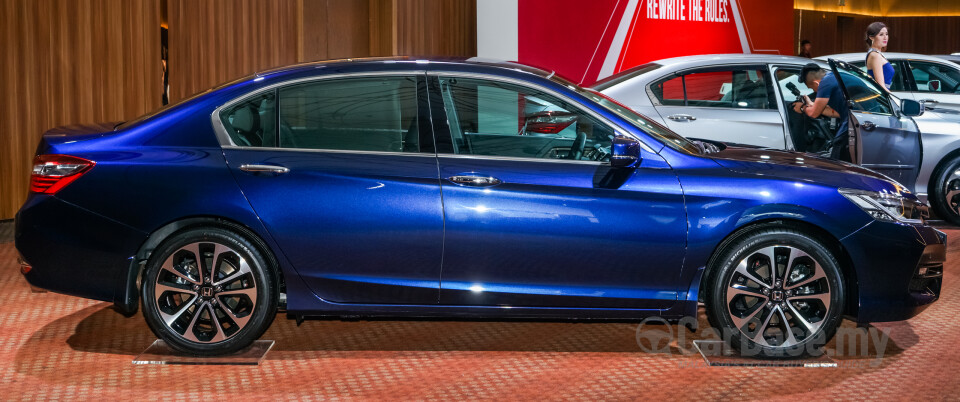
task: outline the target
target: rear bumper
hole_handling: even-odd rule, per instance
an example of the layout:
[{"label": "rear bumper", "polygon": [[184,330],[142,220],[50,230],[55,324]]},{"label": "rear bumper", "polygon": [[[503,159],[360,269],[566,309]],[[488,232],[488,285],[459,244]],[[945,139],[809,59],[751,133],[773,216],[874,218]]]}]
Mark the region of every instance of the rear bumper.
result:
[{"label": "rear bumper", "polygon": [[103,301],[116,302],[122,295],[123,286],[126,282],[131,262],[140,244],[147,238],[146,234],[129,227],[63,201],[52,196],[32,194],[16,216],[15,245],[21,257],[21,273],[31,286],[55,292]]},{"label": "rear bumper", "polygon": [[858,286],[855,308],[857,321],[862,323],[906,320],[917,315],[938,299],[941,291],[943,266],[946,254],[946,234],[928,226],[873,222],[840,241],[854,262]]}]

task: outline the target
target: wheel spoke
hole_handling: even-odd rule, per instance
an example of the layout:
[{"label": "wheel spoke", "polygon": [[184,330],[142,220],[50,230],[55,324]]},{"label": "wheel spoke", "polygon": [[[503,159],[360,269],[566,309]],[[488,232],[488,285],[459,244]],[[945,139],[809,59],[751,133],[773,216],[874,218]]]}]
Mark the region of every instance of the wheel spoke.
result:
[{"label": "wheel spoke", "polygon": [[256,301],[257,288],[253,287],[252,288],[229,290],[225,290],[218,293],[218,296],[228,296],[245,295],[250,298],[251,303],[255,303]]},{"label": "wheel spoke", "polygon": [[170,326],[183,315],[196,300],[197,300],[198,296],[194,295],[189,301],[182,303],[179,310],[172,314],[167,314],[162,311],[160,311],[161,316],[166,324]]},{"label": "wheel spoke", "polygon": [[195,326],[198,319],[202,314],[204,307],[205,301],[197,306],[192,317],[190,322],[184,332],[183,336],[187,339],[196,342],[200,342],[194,333]]},{"label": "wheel spoke", "polygon": [[783,325],[786,336],[783,343],[780,344],[781,347],[786,346],[790,346],[795,345],[798,341],[792,331],[783,309],[778,306],[777,310],[781,319],[781,324]]},{"label": "wheel spoke", "polygon": [[755,254],[760,254],[765,256],[769,259],[768,266],[770,274],[770,281],[771,285],[776,283],[777,279],[777,266],[774,246],[770,246],[760,250]]},{"label": "wheel spoke", "polygon": [[740,284],[732,284],[727,290],[727,302],[730,303],[736,295],[741,295],[760,298],[767,300],[767,296],[763,294],[759,289],[750,288]]},{"label": "wheel spoke", "polygon": [[197,283],[203,284],[204,280],[204,270],[205,260],[202,255],[199,247],[201,243],[192,243],[188,245],[183,247],[182,250],[188,251],[194,255],[197,271],[198,269],[199,280]]},{"label": "wheel spoke", "polygon": [[199,285],[200,283],[199,281],[195,280],[188,275],[177,270],[173,265],[175,252],[174,255],[169,256],[164,262],[161,266],[162,269],[171,273],[181,278],[186,281]]},{"label": "wheel spoke", "polygon": [[226,338],[223,333],[223,331],[219,319],[217,318],[214,306],[210,303],[207,303],[206,306],[212,322],[215,333],[210,342],[217,342],[225,340]]},{"label": "wheel spoke", "polygon": [[747,258],[741,260],[736,269],[736,272],[744,276],[748,279],[757,283],[767,288],[772,288],[772,285],[766,283],[758,278],[754,275],[748,271]]},{"label": "wheel spoke", "polygon": [[802,286],[809,284],[820,279],[825,278],[825,275],[822,269],[819,265],[815,263],[813,267],[814,271],[815,271],[813,275],[795,284],[788,286],[784,286],[784,289],[789,290]]},{"label": "wheel spoke", "polygon": [[808,332],[811,336],[822,324],[822,321],[815,324],[810,322],[797,310],[793,304],[788,302],[787,305],[792,315],[798,323],[804,327]]},{"label": "wheel spoke", "polygon": [[747,324],[759,314],[764,310],[765,303],[757,303],[752,313],[745,317],[741,318],[731,314],[731,318],[734,322],[737,329],[743,332],[743,327]]},{"label": "wheel spoke", "polygon": [[209,272],[209,282],[212,283],[216,280],[217,274],[220,269],[224,261],[220,258],[225,254],[229,254],[234,252],[231,249],[223,245],[215,243],[212,261],[212,265]]},{"label": "wheel spoke", "polygon": [[189,294],[196,297],[197,293],[191,288],[187,287],[172,286],[167,284],[157,283],[155,287],[155,296],[159,298],[164,292],[168,292],[182,293]]},{"label": "wheel spoke", "polygon": [[239,328],[243,328],[249,320],[252,315],[248,314],[242,318],[237,316],[228,305],[227,305],[220,299],[219,304],[220,309],[226,313],[229,317]]},{"label": "wheel spoke", "polygon": [[769,326],[770,322],[776,311],[779,307],[775,305],[769,311],[764,320],[763,318],[761,325],[757,326],[757,331],[752,338],[756,342],[758,343],[762,341],[765,344],[769,345],[763,337],[763,334]]},{"label": "wheel spoke", "polygon": [[821,301],[825,307],[829,309],[831,296],[829,292],[825,293],[807,294],[799,295],[795,295],[787,299],[790,301],[808,300],[813,299]]},{"label": "wheel spoke", "polygon": [[240,258],[239,263],[239,268],[236,272],[221,280],[213,283],[215,285],[225,285],[230,283],[234,281],[238,278],[245,274],[252,272],[248,264],[244,258]]},{"label": "wheel spoke", "polygon": [[798,249],[791,247],[784,275],[783,282],[785,285],[789,279],[791,274],[794,267],[794,264],[797,258],[805,257],[809,257],[808,254]]}]

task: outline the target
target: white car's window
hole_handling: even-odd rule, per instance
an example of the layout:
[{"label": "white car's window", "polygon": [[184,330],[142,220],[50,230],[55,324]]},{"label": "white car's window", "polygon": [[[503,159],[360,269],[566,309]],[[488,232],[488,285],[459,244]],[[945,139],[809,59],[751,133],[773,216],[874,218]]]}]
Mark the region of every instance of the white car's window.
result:
[{"label": "white car's window", "polygon": [[719,71],[712,67],[709,71],[696,71],[687,73],[680,77],[670,77],[655,83],[651,86],[652,91],[660,104],[668,106],[709,107],[751,109],[775,109],[777,105],[772,101],[773,96],[768,77],[764,71],[752,69],[735,69]]},{"label": "white car's window", "polygon": [[917,90],[921,92],[940,93],[960,93],[960,71],[950,67],[936,63],[916,61],[909,61],[910,68],[917,86]]}]

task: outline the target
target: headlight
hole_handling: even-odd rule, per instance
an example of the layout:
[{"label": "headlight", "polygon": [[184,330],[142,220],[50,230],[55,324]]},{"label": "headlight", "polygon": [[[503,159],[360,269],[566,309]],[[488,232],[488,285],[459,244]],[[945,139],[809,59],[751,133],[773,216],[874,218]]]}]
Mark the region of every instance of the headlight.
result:
[{"label": "headlight", "polygon": [[878,192],[849,189],[839,189],[840,193],[862,209],[872,217],[877,220],[891,222],[922,223],[924,218],[928,218],[928,209],[925,205],[918,201],[904,197],[897,193],[885,192]]}]

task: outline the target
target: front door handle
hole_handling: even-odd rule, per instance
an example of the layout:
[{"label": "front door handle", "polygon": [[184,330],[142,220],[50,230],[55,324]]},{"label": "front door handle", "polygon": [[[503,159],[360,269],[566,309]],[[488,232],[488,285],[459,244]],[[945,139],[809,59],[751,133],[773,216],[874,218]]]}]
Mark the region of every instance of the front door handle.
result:
[{"label": "front door handle", "polygon": [[876,127],[877,126],[873,123],[868,121],[865,122],[860,125],[862,126],[864,130],[869,131],[873,131]]},{"label": "front door handle", "polygon": [[691,115],[685,114],[674,114],[676,115],[671,115],[666,118],[676,121],[695,121],[696,117]]},{"label": "front door handle", "polygon": [[283,174],[287,173],[291,170],[289,168],[282,166],[273,165],[255,164],[244,164],[239,167],[239,169],[245,172],[252,173],[260,173]]},{"label": "front door handle", "polygon": [[456,175],[448,178],[447,180],[457,185],[473,187],[485,187],[494,186],[502,183],[502,181],[494,177],[484,176],[462,175]]}]

